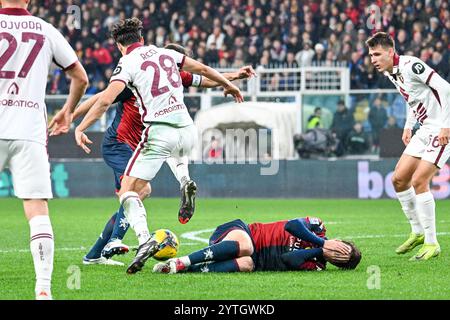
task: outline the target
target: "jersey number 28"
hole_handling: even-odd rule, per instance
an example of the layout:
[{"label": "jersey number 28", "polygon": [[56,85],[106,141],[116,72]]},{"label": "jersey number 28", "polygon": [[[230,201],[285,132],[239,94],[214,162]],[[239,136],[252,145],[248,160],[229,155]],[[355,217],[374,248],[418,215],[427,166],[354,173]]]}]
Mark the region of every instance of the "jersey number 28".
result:
[{"label": "jersey number 28", "polygon": [[[179,74],[177,65],[173,59],[173,58],[167,55],[161,55],[159,58],[159,65],[152,61],[145,61],[141,66],[142,71],[146,71],[148,67],[152,67],[154,70],[154,74],[151,91],[152,96],[156,97],[170,91],[168,86],[159,87],[159,85],[161,74],[160,68],[166,72],[169,83],[175,88],[180,87],[182,83],[181,78]],[[169,62],[169,65],[166,65],[166,62]]]}]

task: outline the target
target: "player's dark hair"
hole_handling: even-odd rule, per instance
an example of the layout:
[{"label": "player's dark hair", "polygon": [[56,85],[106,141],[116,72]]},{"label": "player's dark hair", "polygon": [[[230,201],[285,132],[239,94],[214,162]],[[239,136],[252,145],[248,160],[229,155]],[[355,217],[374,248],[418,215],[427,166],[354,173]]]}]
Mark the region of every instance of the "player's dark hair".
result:
[{"label": "player's dark hair", "polygon": [[341,241],[343,242],[349,246],[350,246],[352,250],[351,251],[349,260],[346,262],[336,262],[330,261],[330,264],[331,263],[337,267],[343,269],[355,269],[359,263],[362,257],[361,254],[360,250],[356,247],[354,243],[346,241]]},{"label": "player's dark hair", "polygon": [[379,45],[380,45],[384,48],[395,48],[393,39],[392,38],[388,33],[382,32],[378,32],[375,34],[366,41],[366,45],[370,48],[373,48]]},{"label": "player's dark hair", "polygon": [[138,18],[134,17],[134,18],[122,20],[112,26],[111,30],[111,34],[116,43],[119,43],[124,46],[127,46],[133,43],[139,42],[141,40],[143,27],[142,23]]},{"label": "player's dark hair", "polygon": [[167,49],[170,49],[178,52],[183,54],[188,57],[192,57],[192,52],[191,50],[184,47],[178,44],[174,43],[169,43],[163,48]]}]

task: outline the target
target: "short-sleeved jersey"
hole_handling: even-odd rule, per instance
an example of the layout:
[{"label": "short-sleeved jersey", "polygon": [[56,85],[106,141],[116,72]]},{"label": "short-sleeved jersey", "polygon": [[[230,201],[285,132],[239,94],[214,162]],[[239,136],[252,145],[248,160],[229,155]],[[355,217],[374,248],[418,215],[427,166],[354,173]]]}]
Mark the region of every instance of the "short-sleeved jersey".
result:
[{"label": "short-sleeved jersey", "polygon": [[[385,72],[385,73],[403,97],[409,106],[408,118],[404,128],[412,128],[417,121],[423,126],[433,129],[450,128],[449,106],[448,93],[450,91],[449,84],[439,76],[436,72],[420,59],[412,56],[400,55],[394,55],[393,73]],[[443,84],[447,88],[438,88]]]},{"label": "short-sleeved jersey", "polygon": [[[256,271],[282,271],[289,269],[281,259],[282,254],[288,252],[299,249],[305,249],[314,247],[314,245],[296,237],[285,230],[287,220],[270,223],[254,223],[248,225],[251,232],[251,236],[254,242],[255,250],[253,257],[254,259]],[[325,227],[320,219],[312,217],[307,217],[303,219],[306,223],[307,228],[318,236],[324,239],[326,231]],[[305,265],[305,269],[309,267]]]},{"label": "short-sleeved jersey", "polygon": [[[141,115],[139,112],[139,107],[136,103],[136,99],[132,92],[127,87],[119,96],[116,100],[116,114],[111,126],[106,130],[104,142],[110,143],[115,141],[129,145],[134,152],[141,139],[143,128],[143,124]],[[191,86],[198,87],[201,83],[201,76],[199,75],[184,71],[180,72],[183,87],[187,88]]]},{"label": "short-sleeved jersey", "polygon": [[46,85],[50,65],[53,61],[60,67],[66,70],[74,66],[78,60],[74,51],[66,40],[53,26],[41,19],[33,16],[25,9],[7,9],[0,9],[0,139],[23,140],[35,141],[45,145],[47,141],[47,114],[45,102]]},{"label": "short-sleeved jersey", "polygon": [[137,99],[137,104],[139,105],[144,125],[155,122],[167,123],[176,127],[184,127],[192,124],[193,122],[184,103],[182,80],[180,75],[179,68],[181,69],[185,59],[184,55],[176,51],[152,46],[144,46],[139,43],[136,43],[129,46],[127,54],[122,57],[110,80],[112,81],[122,81],[132,90]]}]

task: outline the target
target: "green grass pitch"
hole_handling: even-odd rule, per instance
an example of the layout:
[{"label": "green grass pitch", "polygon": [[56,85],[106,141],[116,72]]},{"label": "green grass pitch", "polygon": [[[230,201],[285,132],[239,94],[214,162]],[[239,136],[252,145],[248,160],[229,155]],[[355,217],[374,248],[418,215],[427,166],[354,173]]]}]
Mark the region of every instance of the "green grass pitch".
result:
[{"label": "green grass pitch", "polygon": [[[117,207],[117,199],[82,199],[54,200],[49,203],[55,236],[55,264],[53,276],[53,294],[55,299],[130,299],[173,300],[210,299],[231,300],[242,299],[259,300],[270,299],[297,300],[320,299],[450,299],[450,201],[437,201],[437,221],[438,237],[442,251],[441,256],[425,262],[411,262],[407,260],[413,253],[400,256],[393,251],[409,234],[410,228],[396,200],[318,200],[198,199],[196,213],[188,224],[182,225],[177,221],[178,199],[150,199],[145,201],[150,229],[167,228],[177,233],[181,243],[179,254],[184,255],[205,245],[201,242],[183,237],[185,233],[211,229],[222,223],[238,218],[248,222],[267,222],[309,215],[322,218],[327,228],[327,236],[353,240],[362,251],[363,259],[355,271],[342,271],[332,266],[325,271],[315,272],[266,272],[223,274],[183,274],[169,275],[153,274],[151,270],[156,261],[152,259],[148,261],[142,272],[130,276],[125,273],[126,267],[108,266],[84,266],[81,262],[83,256],[99,234],[107,220]],[[29,229],[23,214],[21,201],[15,199],[1,199],[0,283],[1,299],[34,299],[34,272],[31,255],[28,250],[29,238]],[[130,245],[137,245],[134,233],[131,229],[123,241]],[[128,264],[135,253],[115,258]],[[80,276],[79,290],[73,280],[78,271]],[[198,233],[197,237],[208,239],[210,232]]]}]

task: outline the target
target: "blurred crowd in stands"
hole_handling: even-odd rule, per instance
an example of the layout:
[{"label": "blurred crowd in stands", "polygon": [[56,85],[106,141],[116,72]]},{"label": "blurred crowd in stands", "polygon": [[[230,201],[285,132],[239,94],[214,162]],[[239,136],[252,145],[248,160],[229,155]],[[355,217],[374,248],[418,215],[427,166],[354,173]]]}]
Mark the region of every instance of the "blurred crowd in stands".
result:
[{"label": "blurred crowd in stands", "polygon": [[[446,80],[450,77],[449,57],[450,15],[449,2],[444,0],[430,1],[395,0],[387,1],[324,0],[320,1],[278,0],[193,0],[186,1],[166,0],[101,1],[96,0],[38,0],[31,3],[30,12],[43,18],[59,29],[71,43],[89,73],[91,84],[88,93],[94,93],[104,88],[120,55],[109,35],[110,26],[126,17],[139,17],[143,22],[145,43],[163,46],[170,42],[176,42],[191,49],[195,58],[209,65],[220,67],[239,67],[245,64],[259,65],[267,67],[273,66],[292,67],[316,65],[347,65],[351,70],[351,87],[357,89],[390,87],[385,78],[377,75],[368,58],[364,42],[375,29],[387,31],[395,38],[397,51],[401,54],[416,55],[438,71]],[[55,69],[48,89],[49,93],[66,93],[68,89],[63,74]],[[381,9],[378,16],[369,16],[368,6],[375,3]],[[76,5],[80,8],[79,12],[70,5]],[[367,28],[374,22],[373,29]]]},{"label": "blurred crowd in stands", "polygon": [[[29,9],[31,13],[43,18],[59,29],[70,42],[87,71],[90,79],[88,94],[94,94],[105,88],[116,64],[120,58],[120,54],[109,34],[110,27],[121,19],[138,16],[143,22],[145,43],[161,46],[174,41],[190,49],[194,58],[214,67],[225,67],[238,68],[249,63],[255,68],[292,68],[308,66],[347,66],[350,70],[350,88],[358,89],[394,88],[386,77],[377,73],[370,62],[365,45],[366,40],[374,31],[381,30],[390,33],[395,40],[397,53],[418,56],[433,68],[444,78],[450,81],[450,11],[449,2],[445,0],[374,0],[192,0],[185,1],[169,0],[134,0],[130,1],[68,0],[33,0]],[[333,121],[334,132],[347,148],[347,136],[352,132],[367,131],[370,135],[371,145],[378,146],[379,140],[378,129],[391,125],[402,127],[405,115],[405,106],[400,96],[387,94],[382,100],[377,96],[371,96],[368,100],[364,122],[357,121],[355,111],[359,101],[358,97],[352,97],[347,107],[338,106]],[[56,68],[51,72],[47,89],[49,94],[66,94],[69,90],[64,72]],[[349,120],[338,120],[349,112]],[[340,127],[340,122],[344,121],[344,127]],[[341,136],[344,129],[346,138]],[[351,152],[362,152],[358,149]]]}]

